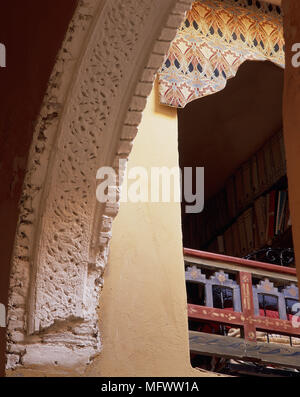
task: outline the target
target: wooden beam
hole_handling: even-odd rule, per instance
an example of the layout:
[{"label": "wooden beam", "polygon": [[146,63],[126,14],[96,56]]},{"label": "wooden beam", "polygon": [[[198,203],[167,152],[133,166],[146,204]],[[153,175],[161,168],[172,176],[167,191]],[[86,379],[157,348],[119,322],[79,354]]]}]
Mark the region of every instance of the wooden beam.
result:
[{"label": "wooden beam", "polygon": [[199,265],[203,268],[214,269],[217,271],[220,269],[224,271],[229,270],[229,272],[233,272],[236,273],[242,270],[243,271],[248,272],[260,278],[276,278],[276,280],[281,280],[285,282],[289,281],[297,284],[298,280],[296,274],[292,275],[287,274],[283,273],[275,273],[268,270],[250,267],[243,265],[242,267],[238,264],[228,263],[230,262],[215,261],[210,259],[206,259],[194,256],[184,255],[184,260],[190,264],[188,265]]},{"label": "wooden beam", "polygon": [[300,327],[294,327],[291,321],[261,316],[254,316],[248,315],[246,318],[244,313],[228,311],[223,309],[211,308],[203,306],[188,304],[188,318],[196,320],[206,320],[218,323],[245,327],[248,326],[248,330],[260,330],[267,331],[270,333],[278,333],[289,336],[293,336],[300,337]]},{"label": "wooden beam", "polygon": [[246,267],[256,269],[260,269],[269,271],[273,273],[277,273],[291,275],[296,276],[296,269],[288,267],[276,265],[240,258],[223,255],[202,251],[194,250],[195,249],[184,248],[184,255],[188,255],[192,257],[206,259],[221,262],[225,262],[238,265],[241,267]]},{"label": "wooden beam", "polygon": [[223,309],[211,308],[210,307],[188,304],[188,317],[191,319],[201,320],[205,320],[222,323],[223,324],[242,326],[244,325],[243,317],[241,313],[237,312],[227,311]]},{"label": "wooden beam", "polygon": [[300,327],[294,327],[291,321],[260,316],[254,316],[250,318],[247,320],[257,328],[255,329],[267,331],[271,333],[278,333],[289,336],[300,336]]},{"label": "wooden beam", "polygon": [[244,272],[239,272],[239,280],[241,291],[241,296],[243,315],[245,319],[244,322],[244,336],[246,340],[252,341],[256,342],[256,332],[255,323],[249,321],[254,313],[253,293],[252,290],[252,277],[250,273]]},{"label": "wooden beam", "polygon": [[248,362],[244,362],[239,364],[234,362],[230,362],[227,367],[228,369],[227,373],[230,373],[231,376],[241,375],[245,375],[249,376],[250,375],[258,377],[265,377],[263,378],[270,377],[299,377],[299,373],[287,368],[279,368],[267,366],[260,366],[260,368],[256,368],[258,367],[252,363]]},{"label": "wooden beam", "polygon": [[247,341],[243,339],[225,336],[216,335],[193,331],[189,331],[190,349],[191,353],[202,355],[217,356],[225,358],[231,358],[246,361],[254,361],[263,364],[268,364],[300,369],[300,348],[296,348],[282,345],[281,344],[253,342]]}]

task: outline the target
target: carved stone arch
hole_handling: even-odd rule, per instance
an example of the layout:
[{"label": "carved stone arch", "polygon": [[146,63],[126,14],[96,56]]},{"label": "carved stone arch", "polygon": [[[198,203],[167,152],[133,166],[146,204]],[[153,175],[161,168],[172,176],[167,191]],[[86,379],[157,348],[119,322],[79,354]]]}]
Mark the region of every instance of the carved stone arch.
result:
[{"label": "carved stone arch", "polygon": [[118,206],[101,205],[96,202],[96,171],[102,165],[118,167],[119,159],[128,157],[156,73],[183,17],[184,13],[192,4],[192,0],[93,0],[81,0],[70,24],[50,79],[44,102],[37,121],[29,158],[20,207],[20,214],[15,241],[10,286],[8,340],[7,368],[54,365],[60,368],[75,368],[79,372],[101,348],[101,339],[98,332],[96,312],[111,233],[112,221],[118,211]]}]

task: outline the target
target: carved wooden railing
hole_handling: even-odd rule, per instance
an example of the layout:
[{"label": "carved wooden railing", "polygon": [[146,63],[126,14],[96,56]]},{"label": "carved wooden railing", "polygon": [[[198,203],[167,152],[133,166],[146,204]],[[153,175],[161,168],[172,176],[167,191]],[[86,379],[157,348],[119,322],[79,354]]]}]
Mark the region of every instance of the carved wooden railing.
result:
[{"label": "carved wooden railing", "polygon": [[[233,328],[240,329],[239,337],[226,336],[226,332],[216,334],[194,331],[190,331],[190,349],[193,354],[208,355],[253,361],[300,369],[300,343],[297,347],[286,344],[268,343],[260,342],[257,337],[260,333],[285,335],[291,339],[296,336],[298,342],[300,335],[300,316],[299,291],[297,285],[296,270],[292,268],[253,261],[189,249],[184,249],[186,283],[199,284],[204,292],[203,305],[188,303],[188,314],[189,320],[201,324],[218,324],[222,330]],[[214,300],[213,291],[217,288],[231,290],[232,296],[232,307],[214,308]],[[277,303],[277,311],[262,310],[259,305],[259,300],[273,298]]]}]

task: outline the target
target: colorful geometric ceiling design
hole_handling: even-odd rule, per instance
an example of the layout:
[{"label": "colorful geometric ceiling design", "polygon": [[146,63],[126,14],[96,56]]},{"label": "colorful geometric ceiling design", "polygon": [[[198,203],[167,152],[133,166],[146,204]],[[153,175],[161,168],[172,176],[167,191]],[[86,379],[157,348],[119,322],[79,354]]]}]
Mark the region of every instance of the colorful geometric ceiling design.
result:
[{"label": "colorful geometric ceiling design", "polygon": [[240,65],[247,60],[270,60],[284,69],[285,64],[282,13],[280,7],[267,3],[250,0],[203,0],[199,2],[195,2],[192,9],[188,12],[171,45],[159,74],[160,102],[173,107],[183,107],[188,103],[198,98],[215,93],[225,88],[227,80],[235,76]]}]

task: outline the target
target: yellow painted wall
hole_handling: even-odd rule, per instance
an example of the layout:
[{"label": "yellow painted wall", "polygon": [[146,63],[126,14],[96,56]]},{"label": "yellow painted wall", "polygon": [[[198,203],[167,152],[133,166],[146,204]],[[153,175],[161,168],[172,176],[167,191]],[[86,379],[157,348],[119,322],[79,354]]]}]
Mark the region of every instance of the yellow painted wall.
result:
[{"label": "yellow painted wall", "polygon": [[[185,289],[180,212],[180,203],[153,203],[121,203],[120,211],[114,223],[109,263],[104,276],[104,289],[101,297],[100,322],[101,335],[104,346],[99,358],[89,371],[89,375],[115,376],[200,376],[200,372],[191,368],[189,361],[188,332]],[[172,167],[178,165],[177,120],[176,110],[158,105],[154,89],[148,101],[129,161],[128,167],[143,166],[148,169],[152,166],[165,166]]]}]

